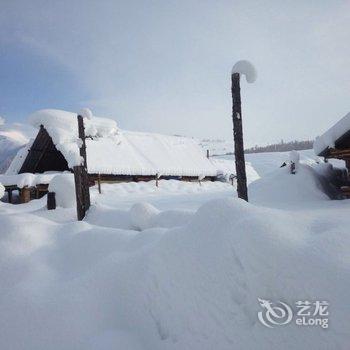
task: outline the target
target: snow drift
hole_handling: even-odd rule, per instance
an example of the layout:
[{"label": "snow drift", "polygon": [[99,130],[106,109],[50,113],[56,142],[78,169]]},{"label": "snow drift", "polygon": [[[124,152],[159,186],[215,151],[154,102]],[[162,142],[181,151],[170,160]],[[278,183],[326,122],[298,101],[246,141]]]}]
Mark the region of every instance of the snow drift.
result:
[{"label": "snow drift", "polygon": [[286,206],[298,204],[300,205],[304,202],[315,202],[329,199],[325,193],[324,184],[320,178],[320,176],[311,166],[304,164],[298,164],[296,174],[291,174],[289,166],[282,167],[265,175],[265,176],[249,185],[249,198],[255,203],[268,206],[271,204],[276,205],[277,202],[282,206]]},{"label": "snow drift", "polygon": [[5,192],[5,190],[4,186],[0,183],[0,199],[4,196]]},{"label": "snow drift", "polygon": [[[26,349],[101,349],[117,347],[122,344],[129,349],[175,350],[218,349],[222,350],[243,349],[345,349],[350,340],[348,329],[349,320],[348,297],[350,274],[349,235],[340,227],[347,227],[348,215],[338,215],[336,221],[325,217],[321,226],[319,217],[266,208],[259,208],[235,198],[210,202],[202,206],[187,224],[173,229],[156,228],[147,230],[147,234],[96,226],[83,222],[59,224],[33,214],[1,216],[0,255],[0,348],[13,350]],[[257,298],[282,300],[293,306],[296,299],[329,300],[331,307],[331,327],[326,331],[319,327],[309,328],[292,324],[273,330],[267,329],[258,322],[257,312],[261,310]]]},{"label": "snow drift", "polygon": [[55,192],[56,205],[63,208],[71,208],[76,207],[76,199],[75,188],[74,175],[69,173],[65,174],[55,175],[49,184],[48,190],[51,192]]}]

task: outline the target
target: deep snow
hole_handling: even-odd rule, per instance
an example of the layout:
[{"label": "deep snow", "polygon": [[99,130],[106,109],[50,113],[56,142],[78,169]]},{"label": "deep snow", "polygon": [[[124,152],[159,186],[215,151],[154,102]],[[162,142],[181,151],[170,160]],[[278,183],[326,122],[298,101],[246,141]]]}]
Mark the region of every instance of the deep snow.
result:
[{"label": "deep snow", "polygon": [[[75,208],[59,208],[50,212],[45,209],[45,198],[16,206],[0,202],[0,349],[129,349],[133,350],[200,349],[347,349],[350,340],[348,291],[350,286],[349,217],[350,201],[331,201],[323,194],[316,172],[302,161],[297,174],[292,176],[286,168],[273,167],[249,186],[251,204],[236,199],[233,186],[223,183],[186,183],[160,180],[158,189],[154,183],[102,184],[102,195],[94,187],[91,192],[93,205],[83,223],[75,221]],[[259,323],[257,314],[261,309],[257,298],[288,302],[292,307],[297,300],[327,300],[330,304],[330,328],[300,327],[292,324],[269,330]],[[260,162],[250,159],[252,165]]]}]

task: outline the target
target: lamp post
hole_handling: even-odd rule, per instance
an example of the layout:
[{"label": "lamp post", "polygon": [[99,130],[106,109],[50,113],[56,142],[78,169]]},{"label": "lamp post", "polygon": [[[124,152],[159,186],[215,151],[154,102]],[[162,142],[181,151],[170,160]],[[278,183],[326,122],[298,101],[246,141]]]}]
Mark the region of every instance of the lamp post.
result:
[{"label": "lamp post", "polygon": [[237,191],[238,197],[248,202],[247,178],[246,175],[244,149],[241,103],[240,75],[244,74],[248,83],[254,82],[256,78],[256,70],[250,62],[246,61],[238,61],[234,66],[232,70],[231,77],[232,108],[233,131],[236,173],[237,179]]}]

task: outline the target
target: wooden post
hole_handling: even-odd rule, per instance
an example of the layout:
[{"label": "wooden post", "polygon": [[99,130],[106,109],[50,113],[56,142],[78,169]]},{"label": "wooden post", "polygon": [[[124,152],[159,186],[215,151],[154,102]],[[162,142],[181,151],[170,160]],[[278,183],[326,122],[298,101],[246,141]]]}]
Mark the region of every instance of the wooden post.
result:
[{"label": "wooden post", "polygon": [[20,202],[22,203],[26,203],[30,201],[30,189],[26,186],[24,187],[20,190]]},{"label": "wooden post", "polygon": [[11,203],[12,203],[12,189],[8,189],[7,191],[8,195],[8,202]]},{"label": "wooden post", "polygon": [[76,194],[77,214],[78,219],[80,222],[84,218],[86,213],[90,206],[89,179],[88,181],[87,164],[86,148],[85,137],[85,132],[83,120],[82,116],[78,115],[78,129],[79,137],[82,141],[82,145],[80,148],[80,155],[83,159],[83,164],[78,166],[74,166],[73,168],[75,183]]},{"label": "wooden post", "polygon": [[85,168],[82,166],[75,166],[73,167],[75,183],[76,194],[77,216],[78,220],[81,221],[85,216],[86,212],[88,208],[86,204],[85,195],[84,185],[85,179],[84,181],[85,175],[84,177]]},{"label": "wooden post", "polygon": [[100,195],[101,193],[101,177],[99,172],[98,175],[98,179],[97,177],[98,187],[98,191]]},{"label": "wooden post", "polygon": [[232,96],[232,108],[233,130],[234,140],[235,160],[237,180],[237,189],[238,197],[248,201],[247,180],[246,175],[245,162],[244,149],[243,138],[242,117],[241,106],[240,83],[240,73],[233,73],[231,76],[231,80],[232,84],[231,88]]},{"label": "wooden post", "polygon": [[198,182],[201,187],[202,185],[202,183],[201,183],[203,179],[204,181],[205,177],[204,175],[199,175],[198,178]]},{"label": "wooden post", "polygon": [[291,162],[290,166],[290,170],[291,174],[296,174],[296,167],[295,162]]},{"label": "wooden post", "polygon": [[208,148],[207,150],[207,157],[209,160],[210,156],[210,152]]},{"label": "wooden post", "polygon": [[52,210],[56,209],[56,205],[55,192],[48,192],[47,197],[47,208],[48,210]]}]

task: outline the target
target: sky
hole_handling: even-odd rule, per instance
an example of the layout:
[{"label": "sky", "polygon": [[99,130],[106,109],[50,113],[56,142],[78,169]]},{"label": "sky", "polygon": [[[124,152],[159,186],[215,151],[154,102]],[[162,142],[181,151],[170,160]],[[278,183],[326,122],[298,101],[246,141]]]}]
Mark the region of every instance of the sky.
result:
[{"label": "sky", "polygon": [[350,47],[350,1],[331,0],[257,1],[192,0],[134,1],[85,0],[37,1],[1,0],[0,25],[0,114],[8,122],[25,122],[30,113],[41,108],[56,108],[77,112],[84,107],[90,108],[95,115],[113,118],[124,129],[186,135],[202,138],[232,139],[231,101],[230,90],[230,71],[236,60],[247,59],[253,63],[258,73],[258,80],[253,84],[247,84],[243,78],[241,84],[245,147],[298,139],[313,139],[350,111],[350,71],[349,67]]}]

